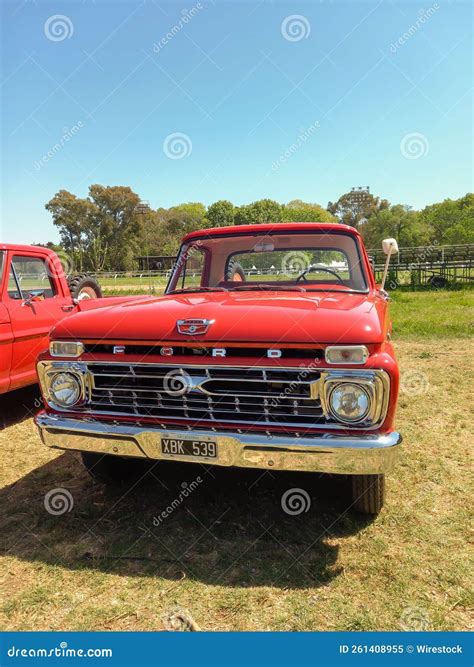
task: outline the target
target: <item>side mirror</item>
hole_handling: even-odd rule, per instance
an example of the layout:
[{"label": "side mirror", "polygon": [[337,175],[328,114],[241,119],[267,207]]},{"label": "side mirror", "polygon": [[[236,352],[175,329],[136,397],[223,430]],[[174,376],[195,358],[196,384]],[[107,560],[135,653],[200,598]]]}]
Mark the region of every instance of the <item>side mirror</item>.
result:
[{"label": "side mirror", "polygon": [[28,295],[26,299],[23,301],[22,306],[33,306],[34,303],[44,300],[45,290],[32,290]]},{"label": "side mirror", "polygon": [[384,288],[388,272],[388,269],[391,255],[398,253],[398,244],[395,238],[387,238],[382,241],[382,246],[383,250],[386,255],[386,259],[385,263],[383,276],[381,286],[381,290],[384,290]]},{"label": "side mirror", "polygon": [[393,238],[387,238],[382,241],[382,246],[384,253],[384,254],[388,255],[393,254],[397,254],[399,250],[397,241]]}]

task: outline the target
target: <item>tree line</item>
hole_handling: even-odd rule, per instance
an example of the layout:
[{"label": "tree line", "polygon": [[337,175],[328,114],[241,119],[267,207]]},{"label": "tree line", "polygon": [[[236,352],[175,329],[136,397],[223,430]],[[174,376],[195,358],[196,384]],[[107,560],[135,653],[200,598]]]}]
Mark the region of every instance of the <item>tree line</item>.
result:
[{"label": "tree line", "polygon": [[47,244],[68,253],[78,271],[123,271],[137,269],[136,257],[142,255],[176,255],[182,235],[191,231],[213,227],[263,223],[296,222],[339,222],[356,227],[361,233],[368,248],[378,247],[384,237],[395,237],[401,247],[422,245],[474,243],[474,194],[470,193],[456,200],[447,199],[418,211],[402,204],[394,204],[368,193],[358,197],[352,192],[344,194],[325,208],[318,204],[295,200],[282,204],[270,199],[262,199],[246,205],[238,206],[227,200],[220,200],[207,207],[199,202],[190,202],[167,208],[152,209],[128,186],[90,185],[88,196],[82,199],[65,190],[59,190],[45,206],[59,231],[61,245]]}]

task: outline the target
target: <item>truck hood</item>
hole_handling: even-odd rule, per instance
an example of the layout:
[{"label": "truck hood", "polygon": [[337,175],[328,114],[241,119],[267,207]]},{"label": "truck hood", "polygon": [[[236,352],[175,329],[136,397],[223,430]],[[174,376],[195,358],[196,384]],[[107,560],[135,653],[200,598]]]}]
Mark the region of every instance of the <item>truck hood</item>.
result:
[{"label": "truck hood", "polygon": [[[57,339],[71,339],[87,341],[145,341],[204,342],[208,344],[229,342],[282,344],[341,343],[373,344],[382,342],[386,335],[386,302],[376,294],[359,294],[339,292],[311,293],[273,291],[269,292],[220,292],[171,295],[127,303],[76,314],[63,320],[53,329],[51,336]],[[177,320],[197,318],[213,321],[206,333],[198,336],[182,335],[177,331]]]}]

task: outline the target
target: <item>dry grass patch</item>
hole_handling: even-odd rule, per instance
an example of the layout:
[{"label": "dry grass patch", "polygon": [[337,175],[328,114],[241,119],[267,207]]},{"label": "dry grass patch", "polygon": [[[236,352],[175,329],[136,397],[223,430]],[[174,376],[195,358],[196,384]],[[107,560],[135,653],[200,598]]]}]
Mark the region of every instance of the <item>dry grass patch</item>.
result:
[{"label": "dry grass patch", "polygon": [[[411,373],[400,398],[397,425],[406,438],[402,456],[395,470],[389,476],[387,506],[374,522],[359,518],[348,509],[348,480],[292,473],[278,474],[233,470],[206,470],[198,466],[157,463],[144,483],[124,493],[106,491],[87,477],[76,455],[51,452],[40,444],[28,412],[34,407],[34,392],[21,392],[2,399],[1,408],[8,421],[0,436],[2,490],[0,494],[0,533],[3,544],[0,627],[15,630],[163,630],[163,616],[176,607],[187,608],[203,630],[384,630],[413,629],[458,630],[470,628],[469,599],[470,566],[468,542],[470,448],[472,441],[467,410],[471,404],[472,370],[472,344],[454,339],[448,342],[400,342],[397,347],[404,376]],[[293,518],[281,512],[281,493],[294,486],[306,489],[312,498],[310,512]],[[57,487],[69,489],[75,501],[72,510],[61,516],[50,516],[43,506],[45,493]],[[157,528],[152,521],[179,493],[182,482],[191,482],[199,474],[205,482]],[[413,395],[413,377],[422,378],[423,393]]]}]

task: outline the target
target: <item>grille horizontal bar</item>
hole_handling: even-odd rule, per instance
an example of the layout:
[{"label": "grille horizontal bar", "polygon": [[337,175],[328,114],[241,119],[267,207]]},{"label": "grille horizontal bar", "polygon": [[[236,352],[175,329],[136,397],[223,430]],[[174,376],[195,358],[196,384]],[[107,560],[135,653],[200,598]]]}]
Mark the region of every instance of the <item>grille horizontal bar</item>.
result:
[{"label": "grille horizontal bar", "polygon": [[273,367],[269,368],[224,367],[191,365],[180,368],[171,365],[91,362],[86,365],[92,378],[92,385],[87,410],[102,414],[175,419],[205,423],[219,422],[302,427],[309,427],[327,423],[319,400],[313,396],[312,386],[321,378],[318,370]]}]

